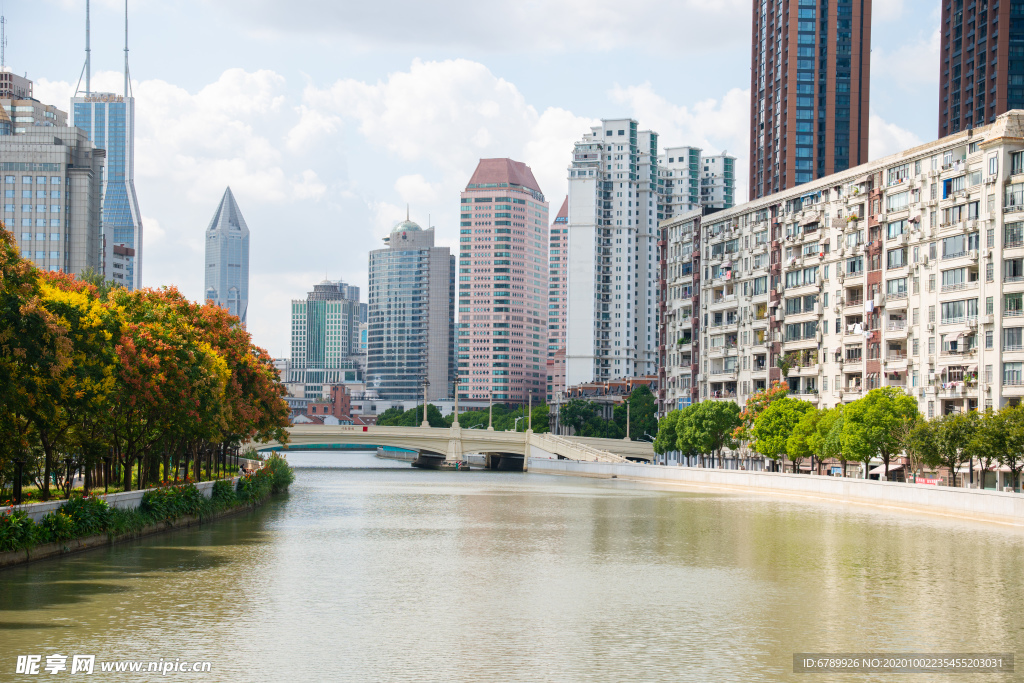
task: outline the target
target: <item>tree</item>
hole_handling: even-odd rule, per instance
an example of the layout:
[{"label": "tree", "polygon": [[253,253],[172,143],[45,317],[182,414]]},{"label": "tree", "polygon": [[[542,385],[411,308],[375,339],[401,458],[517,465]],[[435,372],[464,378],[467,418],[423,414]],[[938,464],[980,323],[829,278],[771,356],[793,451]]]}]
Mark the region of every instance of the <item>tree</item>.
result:
[{"label": "tree", "polygon": [[657,435],[653,445],[654,451],[660,455],[677,450],[677,424],[681,411],[679,410],[671,411],[659,421],[659,425]]},{"label": "tree", "polygon": [[[688,458],[695,457],[702,454],[702,441],[694,420],[698,404],[693,404],[679,410],[675,427],[676,435],[676,442],[675,449]],[[701,463],[703,467],[703,456]]]},{"label": "tree", "polygon": [[704,454],[713,454],[717,459],[722,448],[735,447],[736,443],[732,435],[740,422],[738,405],[732,402],[718,401],[703,401],[691,407],[684,422],[679,423],[685,430],[679,433],[678,440],[682,447],[678,449],[685,452],[693,449],[702,456],[702,466]]},{"label": "tree", "polygon": [[847,460],[842,447],[842,435],[844,427],[844,414],[842,404],[823,412],[816,426],[816,434],[808,439],[811,447],[820,463],[832,458],[840,460],[842,471],[842,476],[846,477],[846,470]]},{"label": "tree", "polygon": [[1006,435],[1006,449],[998,455],[1000,464],[1010,469],[1011,473],[1011,485],[1016,488],[1020,486],[1020,479],[1021,473],[1024,468],[1024,406],[1006,406],[999,411],[1001,416],[1000,421]]},{"label": "tree", "polygon": [[788,385],[776,380],[769,388],[756,392],[748,398],[744,410],[740,413],[741,425],[736,428],[733,436],[737,441],[742,440],[749,441],[752,437],[751,431],[758,416],[773,402],[787,396],[789,391]]},{"label": "tree", "polygon": [[628,412],[625,405],[616,405],[613,411],[614,421],[624,436],[626,432],[626,418],[628,413],[630,423],[628,433],[631,439],[635,441],[642,440],[645,434],[656,435],[658,427],[656,398],[647,385],[641,385],[633,389],[628,399],[629,405]]},{"label": "tree", "polygon": [[904,422],[916,420],[919,416],[916,400],[896,387],[883,387],[869,391],[867,395],[847,405],[844,414],[843,451],[854,459],[869,464],[872,458],[879,457],[883,461],[885,478],[888,478],[890,459],[904,448],[900,437],[905,431],[902,427]]},{"label": "tree", "polygon": [[531,416],[532,429],[534,433],[547,433],[549,430],[549,420],[550,412],[549,408],[545,403],[537,406],[534,406],[530,414]]},{"label": "tree", "polygon": [[780,370],[783,377],[787,378],[791,369],[796,365],[798,358],[798,354],[792,351],[791,353],[783,354],[776,357],[776,365]]},{"label": "tree", "polygon": [[[422,404],[404,412],[397,408],[389,408],[377,418],[376,425],[383,426],[419,427],[423,422],[423,408]],[[433,404],[427,404],[427,418],[430,427],[438,427],[442,428],[450,426],[448,420],[442,416],[439,409]]]},{"label": "tree", "polygon": [[[756,451],[775,461],[787,455],[793,456],[788,449],[788,441],[797,424],[806,412],[813,409],[812,405],[806,401],[785,397],[774,401],[759,415],[754,424],[753,433],[755,440],[752,446]],[[798,471],[798,461],[794,459],[794,471]]]},{"label": "tree", "polygon": [[595,418],[597,417],[596,406],[594,403],[585,401],[581,399],[572,399],[560,408],[560,420],[561,424],[571,427],[576,435],[583,436],[585,426]]},{"label": "tree", "polygon": [[950,486],[956,486],[956,476],[960,467],[970,459],[972,452],[970,446],[978,427],[978,412],[971,411],[967,413],[952,413],[928,422],[926,427],[915,430],[914,446],[921,449],[926,463],[933,467],[946,467],[949,471]]},{"label": "tree", "polygon": [[808,403],[808,407],[794,426],[786,442],[787,451],[797,470],[801,461],[808,456],[811,460],[811,467],[814,468],[815,451],[813,447],[818,437],[817,432],[817,427],[825,411],[819,410],[812,405]]}]

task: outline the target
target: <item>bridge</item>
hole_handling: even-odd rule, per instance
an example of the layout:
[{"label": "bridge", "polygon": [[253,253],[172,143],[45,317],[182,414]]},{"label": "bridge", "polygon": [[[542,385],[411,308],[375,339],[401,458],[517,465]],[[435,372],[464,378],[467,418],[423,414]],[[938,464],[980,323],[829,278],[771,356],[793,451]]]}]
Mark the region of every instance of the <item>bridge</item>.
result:
[{"label": "bridge", "polygon": [[465,454],[484,454],[488,468],[525,469],[528,457],[537,457],[583,461],[621,463],[630,460],[648,462],[654,458],[652,443],[622,440],[558,436],[546,433],[497,431],[490,429],[464,429],[456,423],[449,428],[417,427],[393,427],[346,425],[296,425],[289,428],[289,442],[286,446],[276,442],[250,444],[259,451],[274,450],[328,448],[341,445],[364,446],[368,448],[391,447],[418,452],[420,464],[441,467],[454,467],[456,463],[465,464]]}]

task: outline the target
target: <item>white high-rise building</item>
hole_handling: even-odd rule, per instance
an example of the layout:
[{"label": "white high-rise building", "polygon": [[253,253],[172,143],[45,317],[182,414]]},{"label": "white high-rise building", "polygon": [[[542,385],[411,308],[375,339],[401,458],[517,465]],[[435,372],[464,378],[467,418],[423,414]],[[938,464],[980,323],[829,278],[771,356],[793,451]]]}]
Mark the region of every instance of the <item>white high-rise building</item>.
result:
[{"label": "white high-rise building", "polygon": [[735,157],[725,154],[705,156],[700,148],[684,146],[664,148],[658,158],[658,189],[660,200],[657,213],[660,220],[667,220],[702,207],[715,210],[731,208],[735,200]]},{"label": "white high-rise building", "polygon": [[639,130],[637,122],[631,119],[607,119],[576,143],[568,179],[569,187],[566,367],[566,385],[655,373],[657,368],[656,305],[657,258],[658,134]]}]

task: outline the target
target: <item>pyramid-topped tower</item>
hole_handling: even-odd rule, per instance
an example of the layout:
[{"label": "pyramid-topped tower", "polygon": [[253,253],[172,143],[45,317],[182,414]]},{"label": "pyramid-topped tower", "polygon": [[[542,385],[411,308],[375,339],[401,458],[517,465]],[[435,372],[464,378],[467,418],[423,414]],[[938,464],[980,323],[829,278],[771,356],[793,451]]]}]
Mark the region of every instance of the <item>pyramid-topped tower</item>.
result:
[{"label": "pyramid-topped tower", "polygon": [[231,191],[227,188],[206,231],[205,299],[213,302],[238,317],[242,324],[246,323],[248,300],[249,266],[249,230]]}]

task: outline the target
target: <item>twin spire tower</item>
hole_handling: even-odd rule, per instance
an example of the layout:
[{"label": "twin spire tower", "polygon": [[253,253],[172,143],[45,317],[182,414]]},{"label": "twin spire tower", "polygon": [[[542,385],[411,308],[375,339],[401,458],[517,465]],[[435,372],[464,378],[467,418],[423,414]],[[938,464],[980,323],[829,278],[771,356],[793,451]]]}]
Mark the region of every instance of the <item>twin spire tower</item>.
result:
[{"label": "twin spire tower", "polygon": [[[125,285],[133,289],[141,287],[143,255],[143,227],[134,184],[134,99],[131,90],[128,56],[128,2],[125,0],[124,94],[92,91],[91,80],[90,0],[86,0],[86,59],[72,103],[74,126],[86,131],[95,147],[106,150],[106,163],[104,167],[101,206],[105,277],[112,280],[113,268],[123,269]],[[123,247],[117,251],[119,257],[115,263],[114,246]],[[84,77],[84,91],[80,88]]]}]

